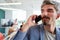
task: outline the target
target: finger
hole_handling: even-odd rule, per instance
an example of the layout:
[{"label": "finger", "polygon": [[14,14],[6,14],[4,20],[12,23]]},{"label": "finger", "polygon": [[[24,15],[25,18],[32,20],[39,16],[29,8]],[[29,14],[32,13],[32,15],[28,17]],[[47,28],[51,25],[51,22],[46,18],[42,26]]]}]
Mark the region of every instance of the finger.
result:
[{"label": "finger", "polygon": [[37,15],[34,15],[30,16],[31,21],[32,20],[36,20],[34,19],[38,16]]}]

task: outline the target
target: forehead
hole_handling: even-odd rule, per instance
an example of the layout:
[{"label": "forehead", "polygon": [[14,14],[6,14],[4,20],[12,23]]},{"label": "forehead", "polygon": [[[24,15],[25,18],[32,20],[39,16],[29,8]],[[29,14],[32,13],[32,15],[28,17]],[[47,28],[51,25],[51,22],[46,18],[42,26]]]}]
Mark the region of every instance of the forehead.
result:
[{"label": "forehead", "polygon": [[55,10],[54,5],[45,5],[40,9],[45,9],[43,10],[47,9],[51,9]]}]

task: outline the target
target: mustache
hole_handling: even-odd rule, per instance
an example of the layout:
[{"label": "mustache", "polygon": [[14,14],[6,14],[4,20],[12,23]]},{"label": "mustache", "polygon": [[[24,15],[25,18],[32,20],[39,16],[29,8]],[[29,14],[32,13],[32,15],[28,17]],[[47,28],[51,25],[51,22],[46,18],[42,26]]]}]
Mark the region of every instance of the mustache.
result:
[{"label": "mustache", "polygon": [[49,19],[51,18],[47,16],[43,16],[42,19],[47,18],[45,19]]}]

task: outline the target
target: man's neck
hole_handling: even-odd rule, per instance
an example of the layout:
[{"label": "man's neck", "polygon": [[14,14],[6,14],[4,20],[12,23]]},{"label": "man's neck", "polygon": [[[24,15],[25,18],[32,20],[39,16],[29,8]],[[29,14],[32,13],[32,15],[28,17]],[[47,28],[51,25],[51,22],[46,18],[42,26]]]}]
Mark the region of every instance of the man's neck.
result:
[{"label": "man's neck", "polygon": [[54,29],[55,31],[55,26],[44,26],[44,30],[49,32],[53,34],[55,34]]}]

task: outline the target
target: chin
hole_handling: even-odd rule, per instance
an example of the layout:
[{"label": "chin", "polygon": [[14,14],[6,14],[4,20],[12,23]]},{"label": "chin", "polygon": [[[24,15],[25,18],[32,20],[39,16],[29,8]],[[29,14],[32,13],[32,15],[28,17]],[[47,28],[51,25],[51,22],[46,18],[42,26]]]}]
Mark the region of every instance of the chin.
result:
[{"label": "chin", "polygon": [[50,26],[49,22],[43,22],[43,25]]}]

